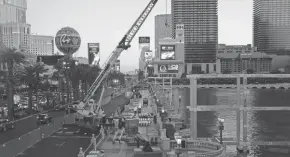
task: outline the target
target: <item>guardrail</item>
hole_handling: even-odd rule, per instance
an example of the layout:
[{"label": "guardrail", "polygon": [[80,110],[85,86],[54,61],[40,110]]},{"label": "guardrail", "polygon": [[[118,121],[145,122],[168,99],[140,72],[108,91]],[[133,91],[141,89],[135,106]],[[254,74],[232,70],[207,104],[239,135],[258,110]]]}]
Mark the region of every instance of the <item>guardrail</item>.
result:
[{"label": "guardrail", "polygon": [[72,115],[66,115],[62,117],[58,117],[54,118],[52,123],[45,125],[42,126],[19,137],[1,145],[0,146],[0,156],[3,157],[14,157],[20,154],[39,142],[43,139],[49,136],[57,131],[63,127],[63,124],[70,124],[75,122],[75,116],[71,114]]},{"label": "guardrail", "polygon": [[[186,143],[186,148],[178,148],[181,152],[196,151],[195,156],[196,157],[221,157],[223,156],[225,151],[225,147],[224,146],[214,142],[198,140],[187,140]],[[171,150],[177,149],[176,148],[177,146],[176,141],[172,140],[171,142],[170,140],[170,146]],[[198,152],[198,150],[201,150],[205,152]],[[206,150],[208,151],[205,151]]]}]

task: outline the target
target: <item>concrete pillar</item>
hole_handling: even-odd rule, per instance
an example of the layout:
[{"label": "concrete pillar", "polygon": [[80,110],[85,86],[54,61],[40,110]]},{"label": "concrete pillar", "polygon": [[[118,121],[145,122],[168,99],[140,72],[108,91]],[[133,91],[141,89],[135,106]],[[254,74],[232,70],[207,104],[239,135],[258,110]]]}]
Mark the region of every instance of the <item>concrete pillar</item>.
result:
[{"label": "concrete pillar", "polygon": [[194,140],[198,139],[197,138],[197,79],[195,78],[190,78],[190,122],[191,138]]},{"label": "concrete pillar", "polygon": [[166,135],[166,129],[160,129],[161,137],[161,139],[166,139],[167,138]]},{"label": "concrete pillar", "polygon": [[[238,109],[236,112],[236,122],[237,120],[236,125],[237,125],[236,128],[237,130],[236,135],[236,139],[239,146],[240,144],[240,120],[241,122],[240,118],[241,114],[240,112],[242,112]],[[240,77],[237,77],[237,91],[236,95],[237,99],[237,106],[240,107],[241,103],[241,90]]]},{"label": "concrete pillar", "polygon": [[[247,119],[247,111],[245,110],[243,110],[243,142],[248,142],[247,137],[248,126]],[[244,102],[243,100],[244,104],[243,102],[243,107],[247,107],[247,94],[249,93],[246,93],[247,89],[247,78],[245,75],[243,78],[243,82],[244,92],[245,92],[243,96]],[[247,145],[245,145],[244,148],[244,150],[247,150]]]},{"label": "concrete pillar", "polygon": [[177,114],[179,110],[180,111],[179,96],[180,96],[179,89],[180,88],[173,88],[172,95],[173,95],[172,98],[172,102],[174,106],[175,111]]}]

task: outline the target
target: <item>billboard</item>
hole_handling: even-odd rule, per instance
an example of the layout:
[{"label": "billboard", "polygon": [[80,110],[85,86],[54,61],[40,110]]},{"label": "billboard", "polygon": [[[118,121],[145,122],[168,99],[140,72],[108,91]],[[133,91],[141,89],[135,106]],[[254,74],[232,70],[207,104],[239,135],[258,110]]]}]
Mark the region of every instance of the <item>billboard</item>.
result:
[{"label": "billboard", "polygon": [[139,44],[145,44],[143,43],[147,44],[145,43],[149,44],[148,43],[150,44],[150,37],[146,37],[142,36],[144,37],[139,37]]},{"label": "billboard", "polygon": [[52,66],[57,64],[59,59],[61,59],[65,56],[61,55],[50,55],[48,56],[37,56],[37,62],[43,62],[44,64]]},{"label": "billboard", "polygon": [[100,61],[100,52],[99,54],[100,48],[100,44],[98,43],[88,43],[88,56],[89,64],[92,65],[98,65]]},{"label": "billboard", "polygon": [[145,61],[146,59],[146,53],[149,55],[153,54],[153,52],[150,53],[150,37],[139,37],[139,49],[141,61]]},{"label": "billboard", "polygon": [[153,59],[153,52],[151,51],[147,51],[147,53],[146,51],[144,56],[145,58],[145,62],[150,61],[154,60]]},{"label": "billboard", "polygon": [[114,70],[118,72],[120,72],[120,60],[117,60],[114,65]]},{"label": "billboard", "polygon": [[163,60],[175,60],[175,45],[160,45],[160,59]]},{"label": "billboard", "polygon": [[178,73],[178,70],[179,66],[174,64],[172,65],[158,65],[158,69],[159,73]]}]

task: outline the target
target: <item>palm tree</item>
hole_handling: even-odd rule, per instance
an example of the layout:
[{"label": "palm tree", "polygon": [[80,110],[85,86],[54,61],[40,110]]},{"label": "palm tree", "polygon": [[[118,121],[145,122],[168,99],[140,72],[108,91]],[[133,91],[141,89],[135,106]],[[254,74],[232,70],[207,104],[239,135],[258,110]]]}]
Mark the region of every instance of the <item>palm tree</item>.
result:
[{"label": "palm tree", "polygon": [[14,116],[13,110],[14,100],[13,101],[14,95],[14,86],[16,82],[15,83],[14,71],[15,71],[14,67],[16,64],[20,64],[25,62],[25,56],[18,50],[14,48],[8,48],[2,45],[2,47],[0,44],[0,62],[3,64],[8,66],[6,67],[8,72],[7,75],[7,79],[6,84],[7,82],[8,108],[8,117],[11,121],[12,120]]},{"label": "palm tree", "polygon": [[32,99],[33,93],[36,89],[36,87],[40,84],[41,80],[41,79],[36,75],[41,74],[47,71],[45,68],[44,64],[38,63],[34,64],[30,64],[25,66],[23,72],[22,70],[19,74],[19,80],[22,84],[23,83],[28,86],[28,95],[29,99],[28,104],[28,111],[31,115],[32,111]]}]

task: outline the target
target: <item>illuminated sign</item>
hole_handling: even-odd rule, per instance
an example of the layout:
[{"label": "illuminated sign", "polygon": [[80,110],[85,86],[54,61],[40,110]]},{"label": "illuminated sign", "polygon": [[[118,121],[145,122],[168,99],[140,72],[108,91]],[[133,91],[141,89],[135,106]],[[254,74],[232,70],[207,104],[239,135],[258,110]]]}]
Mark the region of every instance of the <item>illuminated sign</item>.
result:
[{"label": "illuminated sign", "polygon": [[175,45],[160,45],[160,59],[163,60],[175,60]]},{"label": "illuminated sign", "polygon": [[139,37],[139,44],[142,43],[150,43],[150,37]]},{"label": "illuminated sign", "polygon": [[178,67],[180,66],[176,65],[160,65],[158,66],[159,72],[160,73],[178,73]]}]

